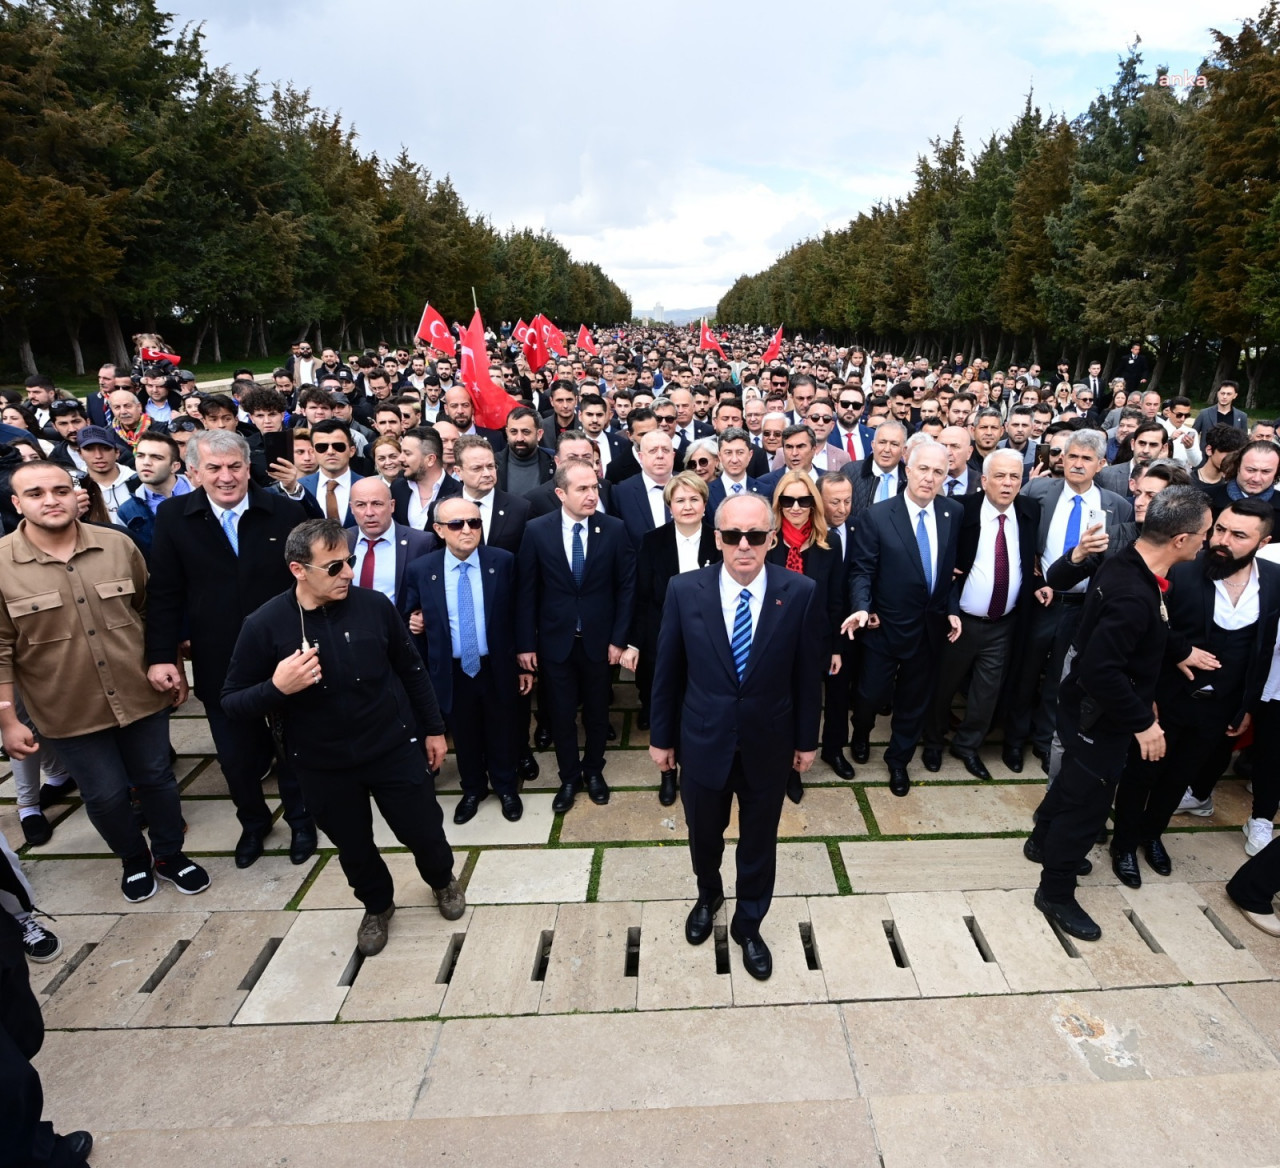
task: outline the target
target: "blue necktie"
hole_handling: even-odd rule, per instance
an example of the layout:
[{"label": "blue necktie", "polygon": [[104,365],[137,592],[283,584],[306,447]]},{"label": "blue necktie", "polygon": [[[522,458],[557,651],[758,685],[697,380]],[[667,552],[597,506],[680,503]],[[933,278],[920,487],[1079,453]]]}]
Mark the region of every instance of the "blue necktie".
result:
[{"label": "blue necktie", "polygon": [[880,475],[880,482],[876,502],[885,501],[890,497],[889,490],[889,474]]},{"label": "blue necktie", "polygon": [[235,513],[229,510],[224,512],[222,523],[222,527],[230,544],[234,554],[238,556],[239,545],[238,544],[238,534],[235,519]]},{"label": "blue necktie", "polygon": [[1082,496],[1076,494],[1072,502],[1072,510],[1068,520],[1064,543],[1063,554],[1068,554],[1079,544],[1081,533],[1082,505]]},{"label": "blue necktie", "polygon": [[740,682],[744,675],[750,651],[752,638],[751,631],[750,592],[744,588],[740,594],[739,602],[735,614],[731,644],[731,649],[738,678]]},{"label": "blue necktie", "polygon": [[742,490],[742,484],[738,483],[734,483],[732,486],[732,490],[735,495],[740,494]]},{"label": "blue necktie", "polygon": [[462,562],[457,567],[459,574],[457,600],[460,647],[460,662],[464,673],[470,677],[475,677],[480,670],[480,658],[474,599],[469,580],[470,563]]},{"label": "blue necktie", "polygon": [[931,593],[933,588],[931,558],[931,548],[925,518],[925,513],[923,509],[919,512],[916,530],[916,537],[921,557],[927,592]]},{"label": "blue necktie", "polygon": [[571,563],[571,568],[575,583],[579,588],[582,582],[585,560],[584,550],[581,537],[582,523],[574,523],[572,530],[573,535],[571,549],[572,556]]}]

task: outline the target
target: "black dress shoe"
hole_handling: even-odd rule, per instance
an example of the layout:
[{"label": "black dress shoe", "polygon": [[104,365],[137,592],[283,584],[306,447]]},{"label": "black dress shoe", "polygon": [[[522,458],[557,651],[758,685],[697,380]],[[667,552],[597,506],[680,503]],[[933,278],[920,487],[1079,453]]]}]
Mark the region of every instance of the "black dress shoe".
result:
[{"label": "black dress shoe", "polygon": [[234,861],[237,868],[245,869],[251,866],[263,854],[265,836],[269,833],[269,829],[247,829],[243,830],[236,846],[234,856]]},{"label": "black dress shoe", "polygon": [[854,768],[845,757],[840,749],[833,752],[824,751],[820,757],[829,765],[838,778],[847,781],[853,779],[855,775]]},{"label": "black dress shoe", "polygon": [[635,725],[637,729],[644,730],[650,729],[650,716],[647,710],[642,708],[637,713],[635,720]]},{"label": "black dress shoe", "polygon": [[518,793],[511,793],[499,795],[503,816],[507,821],[515,822],[521,819],[523,812],[523,803]]},{"label": "black dress shoe", "polygon": [[537,750],[546,750],[551,748],[553,744],[553,736],[549,728],[539,726],[535,729],[534,738],[534,745]]},{"label": "black dress shoe", "polygon": [[660,787],[658,797],[661,805],[670,806],[675,803],[678,791],[678,772],[675,768],[661,772]]},{"label": "black dress shoe", "polygon": [[35,846],[39,846],[49,842],[53,834],[53,829],[47,817],[41,811],[31,815],[21,817],[20,823],[26,843]]},{"label": "black dress shoe", "polygon": [[607,727],[606,737],[608,741],[616,741],[617,737],[617,733],[611,722],[610,722]]},{"label": "black dress shoe", "polygon": [[[1023,850],[1024,856],[1033,863],[1043,864],[1042,851],[1031,836],[1024,843]],[[1086,857],[1078,865],[1076,873],[1077,877],[1089,875],[1093,869],[1092,862]]]},{"label": "black dress shoe", "polygon": [[990,781],[992,777],[984,764],[976,753],[966,753],[958,751],[953,748],[949,751],[953,757],[960,760],[969,774],[977,778]]},{"label": "black dress shoe", "polygon": [[693,945],[699,945],[705,942],[712,933],[715,915],[723,905],[724,899],[722,895],[709,900],[699,897],[687,916],[685,930],[686,940]]},{"label": "black dress shoe", "polygon": [[930,747],[922,750],[921,756],[922,762],[926,770],[933,773],[939,772],[942,765],[942,753],[940,749]]},{"label": "black dress shoe", "polygon": [[910,788],[910,779],[905,766],[889,765],[889,787],[892,794],[901,797],[906,795]]},{"label": "black dress shoe", "polygon": [[1142,879],[1135,852],[1112,853],[1112,868],[1114,873],[1123,884],[1134,889],[1141,888]]},{"label": "black dress shoe", "polygon": [[527,749],[517,762],[517,774],[523,781],[531,781],[536,780],[540,773],[540,766],[534,754]]},{"label": "black dress shoe", "polygon": [[768,946],[758,934],[750,937],[741,935],[735,923],[731,921],[730,934],[733,940],[741,946],[744,966],[749,974],[756,980],[765,981],[772,975],[772,958]]},{"label": "black dress shoe", "polygon": [[1068,903],[1049,902],[1045,900],[1041,892],[1037,890],[1034,897],[1034,904],[1051,922],[1055,923],[1068,935],[1087,941],[1096,941],[1101,937],[1102,931],[1089,915],[1074,900]]},{"label": "black dress shoe", "polygon": [[1043,762],[1047,763],[1049,756],[1049,751],[1045,749],[1033,744],[1032,748],[1032,752],[1034,756]]},{"label": "black dress shoe", "polygon": [[591,801],[597,805],[604,805],[608,803],[610,798],[610,789],[606,781],[600,773],[588,773],[585,779],[587,793]]},{"label": "black dress shoe", "polygon": [[1007,745],[1002,750],[1002,762],[1012,773],[1021,773],[1023,769],[1023,750],[1019,747]]},{"label": "black dress shoe", "polygon": [[562,783],[553,801],[552,808],[555,813],[566,812],[573,807],[576,795],[582,788],[581,779]]},{"label": "black dress shoe", "polygon": [[460,825],[468,822],[477,814],[479,803],[487,796],[470,793],[464,793],[456,807],[453,818],[454,823]]},{"label": "black dress shoe", "polygon": [[800,775],[795,769],[790,769],[786,784],[786,796],[794,803],[798,804],[803,798],[803,784]]},{"label": "black dress shoe", "polygon": [[308,861],[316,852],[318,845],[318,839],[315,824],[293,827],[289,854],[292,865],[300,865]]},{"label": "black dress shoe", "polygon": [[45,810],[67,799],[71,794],[77,790],[77,782],[72,778],[58,785],[47,783],[41,785],[38,795],[40,809]]},{"label": "black dress shoe", "polygon": [[865,764],[869,761],[870,755],[870,750],[869,739],[863,738],[854,738],[851,743],[850,750],[851,755],[855,763],[860,764]]},{"label": "black dress shoe", "polygon": [[1158,874],[1162,876],[1169,876],[1172,871],[1172,861],[1160,838],[1157,838],[1144,844],[1144,855],[1149,866]]},{"label": "black dress shoe", "polygon": [[52,1153],[47,1163],[54,1168],[76,1168],[85,1165],[93,1147],[93,1137],[89,1132],[81,1130],[63,1135],[55,1135]]}]

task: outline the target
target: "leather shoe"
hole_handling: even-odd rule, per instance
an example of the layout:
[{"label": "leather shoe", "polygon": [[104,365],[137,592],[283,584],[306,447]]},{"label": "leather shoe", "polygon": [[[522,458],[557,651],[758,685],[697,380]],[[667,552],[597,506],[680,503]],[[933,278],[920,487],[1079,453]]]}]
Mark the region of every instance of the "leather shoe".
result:
[{"label": "leather shoe", "polygon": [[850,752],[855,763],[860,764],[865,764],[869,761],[870,755],[870,750],[869,739],[865,738],[854,738],[851,743]]},{"label": "leather shoe", "polygon": [[658,796],[660,804],[664,806],[670,806],[675,803],[678,791],[678,770],[674,768],[661,772],[660,787]]},{"label": "leather shoe", "polygon": [[953,748],[949,751],[953,757],[960,760],[969,774],[979,779],[991,781],[992,777],[984,764],[976,753],[971,754],[958,751]]},{"label": "leather shoe", "polygon": [[464,793],[455,809],[453,820],[455,824],[464,824],[470,821],[477,814],[479,803],[487,796],[470,793]]},{"label": "leather shoe", "polygon": [[77,1168],[86,1162],[93,1146],[93,1137],[89,1132],[81,1130],[62,1135],[55,1135],[53,1148],[48,1164],[60,1166],[65,1165],[69,1168]]},{"label": "leather shoe", "polygon": [[608,803],[610,798],[610,789],[606,781],[600,773],[588,773],[585,778],[586,790],[591,801],[597,805],[604,805]]},{"label": "leather shoe", "polygon": [[49,842],[53,834],[53,829],[47,817],[41,811],[31,815],[21,817],[20,823],[26,843],[35,846],[39,846]]},{"label": "leather shoe", "polygon": [[517,762],[517,774],[523,781],[531,781],[536,780],[540,773],[540,766],[532,751],[526,750]]},{"label": "leather shoe", "polygon": [[306,862],[315,854],[318,844],[317,832],[314,824],[293,827],[289,854],[292,865],[300,865]]},{"label": "leather shoe", "polygon": [[553,801],[552,808],[555,813],[566,812],[573,807],[576,795],[582,788],[580,778],[562,783]]},{"label": "leather shoe", "polygon": [[904,766],[889,765],[889,787],[892,794],[899,797],[905,796],[910,788],[910,781],[908,773]]},{"label": "leather shoe", "polygon": [[234,861],[237,868],[245,869],[253,865],[264,852],[264,840],[270,829],[263,830],[259,829],[247,829],[243,830],[236,846],[234,856]]},{"label": "leather shoe", "polygon": [[722,895],[709,900],[699,897],[687,916],[685,928],[686,940],[693,945],[702,945],[712,933],[715,915],[724,904],[724,899]]},{"label": "leather shoe", "polygon": [[845,757],[840,749],[832,752],[828,751],[822,752],[821,757],[831,768],[838,778],[847,781],[853,779],[855,775],[854,768]]},{"label": "leather shoe", "polygon": [[764,981],[770,977],[772,972],[772,958],[768,946],[758,934],[750,937],[744,936],[739,932],[735,921],[730,923],[730,934],[733,940],[741,946],[743,962],[747,972],[756,980]]},{"label": "leather shoe", "polygon": [[1096,941],[1101,937],[1102,931],[1089,915],[1073,900],[1068,903],[1047,902],[1041,892],[1037,890],[1034,897],[1034,904],[1052,923],[1056,923],[1063,931],[1069,935],[1085,941]]},{"label": "leather shoe", "polygon": [[1020,747],[1005,745],[1001,755],[1003,764],[1013,773],[1021,773],[1023,769],[1023,752]]},{"label": "leather shoe", "polygon": [[68,799],[71,794],[77,790],[77,783],[73,777],[60,784],[45,783],[41,785],[38,794],[40,810],[44,810]]},{"label": "leather shoe", "polygon": [[[1024,843],[1023,850],[1024,856],[1033,863],[1043,864],[1042,851],[1031,836]],[[1092,872],[1093,868],[1092,862],[1087,858],[1081,860],[1076,872],[1077,876],[1087,876]]]},{"label": "leather shoe", "polygon": [[611,722],[607,725],[607,732],[606,736],[608,741],[616,741],[617,737],[617,733]]},{"label": "leather shoe", "polygon": [[521,819],[523,812],[523,803],[518,793],[511,793],[499,795],[503,817],[510,822],[516,822]]},{"label": "leather shoe", "polygon": [[635,720],[635,725],[638,730],[646,730],[650,729],[650,718],[648,710],[642,708],[637,713]]},{"label": "leather shoe", "polygon": [[1159,837],[1144,844],[1144,856],[1149,866],[1158,874],[1162,876],[1169,876],[1172,871],[1172,860]]},{"label": "leather shoe", "polygon": [[927,747],[922,750],[921,756],[922,762],[926,770],[933,773],[940,771],[942,763],[942,754],[941,750],[937,748]]},{"label": "leather shoe", "polygon": [[1141,888],[1142,879],[1135,852],[1112,853],[1112,868],[1114,873],[1123,884],[1134,889]]},{"label": "leather shoe", "polygon": [[791,769],[788,775],[785,792],[788,799],[797,804],[803,799],[803,784],[800,775],[795,769]]},{"label": "leather shoe", "polygon": [[535,729],[534,738],[534,744],[536,749],[541,750],[546,750],[551,748],[553,744],[553,735],[548,727],[539,726]]}]

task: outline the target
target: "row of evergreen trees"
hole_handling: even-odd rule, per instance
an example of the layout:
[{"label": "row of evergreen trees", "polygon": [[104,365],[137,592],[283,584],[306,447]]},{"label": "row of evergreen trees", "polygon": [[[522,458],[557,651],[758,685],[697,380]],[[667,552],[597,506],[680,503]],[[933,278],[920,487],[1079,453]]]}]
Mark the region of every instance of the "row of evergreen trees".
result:
[{"label": "row of evergreen trees", "polygon": [[1213,31],[1214,48],[1196,75],[1145,74],[1137,44],[1121,63],[1115,84],[1075,120],[1042,115],[1030,99],[1011,127],[970,156],[958,129],[917,161],[914,189],[904,198],[881,203],[840,229],[798,244],[762,273],[740,278],[717,306],[719,323],[776,324],[914,352],[979,354],[1001,365],[1014,359],[1052,365],[1063,353],[1080,369],[1088,355],[1110,358],[1136,338],[1152,349],[1153,382],[1200,396],[1224,376],[1247,377],[1249,404],[1275,382],[1280,326],[1280,17],[1274,1],[1233,36]]},{"label": "row of evergreen trees", "polygon": [[159,330],[189,358],[265,356],[304,336],[343,347],[411,339],[427,298],[449,319],[470,319],[473,286],[488,320],[527,318],[540,311],[564,323],[628,320],[630,300],[596,265],[577,263],[552,236],[527,230],[502,232],[468,209],[447,177],[437,178],[403,152],[392,163],[359,151],[354,131],[291,86],[265,93],[257,81],[208,64],[198,28],[177,30],[153,0],[30,0],[0,4],[0,319],[8,360],[35,372],[38,354],[84,370],[84,354],[127,359],[126,333]]}]

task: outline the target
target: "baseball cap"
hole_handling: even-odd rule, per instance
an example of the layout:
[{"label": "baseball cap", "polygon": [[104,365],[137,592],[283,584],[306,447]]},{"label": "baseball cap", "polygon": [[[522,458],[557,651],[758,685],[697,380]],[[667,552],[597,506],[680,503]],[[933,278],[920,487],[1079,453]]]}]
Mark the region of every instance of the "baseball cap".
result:
[{"label": "baseball cap", "polygon": [[118,447],[119,443],[113,434],[106,428],[94,425],[82,427],[77,436],[76,443],[78,448],[83,449],[92,445],[102,445],[114,447]]}]

